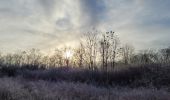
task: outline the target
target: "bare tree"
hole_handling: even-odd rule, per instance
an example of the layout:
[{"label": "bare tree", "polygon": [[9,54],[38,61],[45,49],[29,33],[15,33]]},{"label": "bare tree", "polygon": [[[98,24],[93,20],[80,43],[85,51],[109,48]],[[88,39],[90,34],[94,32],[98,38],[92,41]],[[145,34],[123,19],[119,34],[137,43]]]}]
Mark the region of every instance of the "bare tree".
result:
[{"label": "bare tree", "polygon": [[63,58],[64,53],[63,55],[64,50],[60,49],[56,48],[58,49],[55,49],[55,51],[49,58],[49,63],[48,61],[49,65],[49,66],[58,67],[60,67],[64,65],[64,56]]},{"label": "bare tree", "polygon": [[158,53],[157,53],[153,50],[142,50],[144,51],[140,51],[140,53],[134,55],[132,59],[131,60],[133,63],[138,64],[148,64],[157,63],[159,61],[158,57]]},{"label": "bare tree", "polygon": [[84,33],[85,45],[86,57],[87,57],[89,69],[93,69],[96,68],[96,64],[97,50],[97,43],[98,39],[97,41],[98,37],[97,34],[98,36],[98,32],[96,31],[92,31],[94,32],[89,32],[85,34]]},{"label": "bare tree", "polygon": [[160,50],[161,58],[161,62],[164,63],[170,63],[170,47],[163,49]]},{"label": "bare tree", "polygon": [[81,68],[85,65],[83,64],[85,60],[85,56],[86,52],[85,54],[85,48],[83,43],[81,42],[80,41],[80,45],[76,50],[75,48],[74,54],[74,58],[75,62],[78,66],[79,67]]},{"label": "bare tree", "polygon": [[58,49],[56,49],[55,52],[57,58],[57,62],[59,67],[63,66],[64,64],[63,51]]},{"label": "bare tree", "polygon": [[112,64],[111,65],[111,68],[114,69],[115,65],[115,59],[118,52],[117,53],[118,49],[118,43],[119,45],[118,38],[114,33],[115,32],[109,31],[111,32],[106,32],[105,35],[104,33],[100,42],[100,47],[102,62],[103,69],[107,70],[108,68],[108,63]]},{"label": "bare tree", "polygon": [[3,57],[2,53],[0,51],[0,65],[3,65],[4,60]]},{"label": "bare tree", "polygon": [[13,57],[13,65],[18,66],[22,67],[21,66],[21,62],[22,58],[21,60],[22,56],[22,55],[18,53],[15,54],[14,53],[12,59]]},{"label": "bare tree", "polygon": [[110,44],[107,36],[105,35],[107,34],[103,34],[103,36],[100,42],[101,50],[102,66],[102,68],[105,70],[107,70],[108,64],[108,60],[109,56],[108,58],[109,54],[108,56],[109,52],[109,50]]},{"label": "bare tree", "polygon": [[4,65],[6,65],[8,67],[12,65],[13,63],[13,58],[12,54],[6,54],[4,57]]},{"label": "bare tree", "polygon": [[118,49],[119,44],[119,40],[118,36],[116,36],[115,32],[111,31],[107,33],[110,34],[111,48],[111,58],[110,56],[111,60],[111,67],[113,70],[115,66],[115,62],[116,56],[117,56],[119,52],[118,53],[119,47]]},{"label": "bare tree", "polygon": [[125,44],[121,49],[122,53],[122,57],[123,57],[124,64],[128,64],[131,63],[131,59],[134,53],[134,47],[128,44]]},{"label": "bare tree", "polygon": [[27,60],[28,64],[32,66],[33,67],[40,67],[39,64],[40,66],[40,62],[42,55],[40,52],[40,50],[36,49],[35,50],[34,48],[30,50],[27,55]]},{"label": "bare tree", "polygon": [[46,56],[44,56],[41,58],[41,62],[42,66],[43,66],[48,69],[50,67],[49,56],[47,54]]}]

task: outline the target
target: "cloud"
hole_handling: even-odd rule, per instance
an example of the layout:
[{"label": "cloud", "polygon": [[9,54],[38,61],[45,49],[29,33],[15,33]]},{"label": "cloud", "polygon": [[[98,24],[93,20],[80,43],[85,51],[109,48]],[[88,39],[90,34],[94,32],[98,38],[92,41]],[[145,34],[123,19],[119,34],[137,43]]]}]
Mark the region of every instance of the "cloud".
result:
[{"label": "cloud", "polygon": [[[11,48],[15,49],[36,47],[41,48],[55,47],[63,43],[68,44],[69,42],[73,42],[78,41],[77,38],[81,36],[81,33],[86,32],[90,30],[94,27],[100,31],[108,31],[112,30],[116,32],[119,36],[122,42],[128,42],[134,45],[138,49],[155,48],[160,47],[163,45],[168,45],[170,41],[168,38],[170,36],[169,31],[170,33],[170,16],[169,9],[170,1],[168,0],[131,0],[61,0],[63,1],[55,0],[0,0],[0,41],[0,48],[6,48],[6,50],[12,50]],[[10,39],[13,41],[9,43]]]},{"label": "cloud", "polygon": [[[150,0],[146,1],[138,0],[130,0],[132,1],[124,0],[106,0],[107,10],[107,20],[100,26],[107,30],[115,30],[123,42],[129,42],[132,44],[138,49],[156,48],[163,47],[158,43],[154,43],[154,41],[158,41],[162,44],[164,43],[166,46],[168,41],[166,36],[170,36],[169,31],[170,33],[169,25],[170,27],[170,21],[169,23],[170,17],[168,12],[170,1],[166,0],[165,1],[157,0]],[[165,38],[167,41],[165,41],[161,39]]]},{"label": "cloud", "polygon": [[48,17],[49,14],[49,16],[53,14],[55,9],[55,8],[59,6],[59,2],[61,5],[62,1],[58,1],[58,2],[55,0],[38,0],[37,2],[41,7],[44,12]]},{"label": "cloud", "polygon": [[81,17],[83,18],[81,19],[85,19],[86,23],[84,24],[92,26],[96,26],[104,19],[105,15],[106,5],[105,5],[103,0],[80,0],[80,4],[81,8],[80,8],[82,13]]}]

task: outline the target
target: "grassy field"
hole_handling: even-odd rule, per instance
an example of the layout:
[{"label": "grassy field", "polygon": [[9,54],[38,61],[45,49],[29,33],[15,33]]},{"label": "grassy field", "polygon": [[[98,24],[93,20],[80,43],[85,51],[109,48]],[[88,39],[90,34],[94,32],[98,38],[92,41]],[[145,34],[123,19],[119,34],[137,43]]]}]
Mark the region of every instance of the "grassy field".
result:
[{"label": "grassy field", "polygon": [[37,81],[30,81],[19,78],[1,78],[0,81],[0,100],[169,100],[170,96],[169,92],[167,92],[164,90],[151,89],[141,88],[132,89],[130,88],[113,87],[107,88],[97,87],[92,85],[88,85],[84,83],[63,82],[52,82],[39,80]]},{"label": "grassy field", "polygon": [[169,85],[170,79],[170,66],[147,65],[146,66],[136,67],[132,67],[119,71],[112,72],[98,71],[94,71],[82,69],[70,68],[61,68],[45,69],[41,69],[31,70],[26,68],[10,67],[1,67],[0,72],[0,100],[170,100],[170,83]]}]

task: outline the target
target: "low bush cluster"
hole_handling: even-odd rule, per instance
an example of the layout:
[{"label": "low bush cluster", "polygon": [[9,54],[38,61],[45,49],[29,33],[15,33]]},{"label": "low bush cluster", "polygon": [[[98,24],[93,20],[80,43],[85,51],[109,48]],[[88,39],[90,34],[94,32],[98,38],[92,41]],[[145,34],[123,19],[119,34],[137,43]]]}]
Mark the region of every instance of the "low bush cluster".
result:
[{"label": "low bush cluster", "polygon": [[0,70],[1,76],[12,76],[14,77],[19,76],[29,80],[39,80],[56,81],[54,82],[60,81],[75,82],[79,82],[88,84],[92,84],[98,86],[106,86],[104,87],[111,86],[121,86],[134,88],[139,87],[153,87],[151,86],[158,88],[158,89],[162,87],[170,87],[170,66],[163,66],[163,67],[159,65],[144,65],[140,67],[130,67],[126,69],[118,71],[110,71],[110,72],[94,70],[83,69],[71,68],[65,67],[49,69],[39,69],[33,70],[25,68],[9,67],[2,67]]}]

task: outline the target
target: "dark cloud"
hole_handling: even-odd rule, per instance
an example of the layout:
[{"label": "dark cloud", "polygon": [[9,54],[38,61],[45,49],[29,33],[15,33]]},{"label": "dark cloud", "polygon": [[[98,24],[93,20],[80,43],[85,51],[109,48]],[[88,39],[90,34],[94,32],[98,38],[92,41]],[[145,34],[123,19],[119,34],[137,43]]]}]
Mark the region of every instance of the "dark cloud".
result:
[{"label": "dark cloud", "polygon": [[69,18],[60,18],[62,19],[58,19],[56,22],[56,25],[57,29],[61,31],[64,30],[69,30],[71,27],[72,26]]},{"label": "dark cloud", "polygon": [[102,20],[105,18],[105,14],[106,6],[103,0],[80,0],[80,7],[82,8],[80,8],[82,11],[81,10],[82,14],[81,19],[85,19],[86,20],[86,24],[91,25],[89,26],[94,26],[94,27],[98,25],[101,21]]}]

